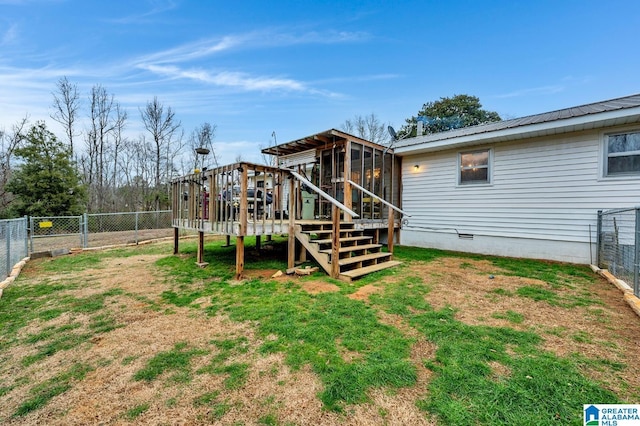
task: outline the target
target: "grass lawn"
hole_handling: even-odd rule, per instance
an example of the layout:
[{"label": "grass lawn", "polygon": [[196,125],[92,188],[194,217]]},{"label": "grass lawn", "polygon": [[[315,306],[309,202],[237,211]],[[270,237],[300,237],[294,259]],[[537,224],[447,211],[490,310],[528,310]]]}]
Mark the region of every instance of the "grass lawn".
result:
[{"label": "grass lawn", "polygon": [[257,254],[248,241],[245,281],[234,281],[235,247],[223,247],[224,239],[208,238],[205,248],[206,269],[195,265],[196,243],[182,241],[180,254],[173,257],[168,243],[30,261],[0,301],[0,423],[12,425],[47,424],[141,424],[332,425],[337,424],[486,425],[582,425],[583,403],[637,403],[640,399],[640,321],[628,307],[617,290],[584,266],[473,255],[397,246],[394,256],[404,264],[348,284],[319,273],[306,277],[285,276],[271,279],[273,272],[286,269],[285,240],[276,238]]}]

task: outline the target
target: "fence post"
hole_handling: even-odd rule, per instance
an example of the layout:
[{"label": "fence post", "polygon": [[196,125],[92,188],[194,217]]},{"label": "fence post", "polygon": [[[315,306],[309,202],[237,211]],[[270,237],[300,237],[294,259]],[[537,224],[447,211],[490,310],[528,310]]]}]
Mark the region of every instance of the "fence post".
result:
[{"label": "fence post", "polygon": [[82,225],[82,237],[84,241],[82,243],[82,247],[85,248],[89,247],[89,214],[85,212],[85,213],[82,214],[83,227]]},{"label": "fence post", "polygon": [[[10,245],[11,237],[11,231],[10,222],[4,222],[5,230],[4,234],[6,239],[6,266],[7,264],[6,271],[7,271],[6,276],[9,276],[11,270],[13,265],[11,265],[11,243]],[[5,278],[4,276],[3,279]]]},{"label": "fence post", "polygon": [[28,217],[26,214],[23,218],[25,236],[24,241],[25,257],[27,257],[30,255],[29,250],[29,242],[28,221]]},{"label": "fence post", "polygon": [[138,242],[138,232],[139,222],[138,224],[139,218],[139,213],[137,210],[135,213],[135,243],[137,246]]},{"label": "fence post", "polygon": [[640,298],[640,281],[639,277],[640,259],[640,207],[636,207],[635,212],[635,236],[634,247],[635,251],[634,262],[634,294]]},{"label": "fence post", "polygon": [[602,230],[602,215],[603,211],[598,209],[597,213],[596,246],[596,266],[600,267],[601,263],[600,262],[601,236]]},{"label": "fence post", "polygon": [[33,217],[29,217],[29,225],[30,245],[30,252],[33,253],[34,251],[34,222]]}]

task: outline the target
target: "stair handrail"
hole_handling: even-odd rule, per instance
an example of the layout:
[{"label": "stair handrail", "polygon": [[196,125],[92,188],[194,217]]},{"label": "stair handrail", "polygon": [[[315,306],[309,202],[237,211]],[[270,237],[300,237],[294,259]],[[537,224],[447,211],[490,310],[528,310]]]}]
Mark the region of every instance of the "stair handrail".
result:
[{"label": "stair handrail", "polygon": [[373,197],[378,200],[383,204],[404,215],[408,217],[412,217],[410,215],[401,209],[381,198],[375,194],[356,183],[351,180],[347,179],[347,183],[348,182],[353,186],[362,191],[368,195]]},{"label": "stair handrail", "polygon": [[297,179],[317,193],[328,201],[353,217],[359,217],[359,215],[352,210],[347,207],[316,186],[307,179],[298,173],[292,170],[288,169],[283,169],[287,171]]}]

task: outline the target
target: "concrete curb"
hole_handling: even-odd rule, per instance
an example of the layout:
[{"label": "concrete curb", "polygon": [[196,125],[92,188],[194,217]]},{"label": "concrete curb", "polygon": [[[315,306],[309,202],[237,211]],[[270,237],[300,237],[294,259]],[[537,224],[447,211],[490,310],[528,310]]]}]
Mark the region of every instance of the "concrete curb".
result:
[{"label": "concrete curb", "polygon": [[15,265],[13,267],[11,272],[9,276],[0,283],[0,298],[2,297],[3,291],[7,287],[12,284],[19,275],[22,269],[30,259],[29,257],[25,257]]},{"label": "concrete curb", "polygon": [[633,290],[625,281],[618,279],[607,270],[606,269],[602,269],[594,265],[590,265],[591,269],[596,273],[604,277],[609,282],[621,290],[623,294],[623,298],[625,301],[640,318],[640,299],[634,295]]}]

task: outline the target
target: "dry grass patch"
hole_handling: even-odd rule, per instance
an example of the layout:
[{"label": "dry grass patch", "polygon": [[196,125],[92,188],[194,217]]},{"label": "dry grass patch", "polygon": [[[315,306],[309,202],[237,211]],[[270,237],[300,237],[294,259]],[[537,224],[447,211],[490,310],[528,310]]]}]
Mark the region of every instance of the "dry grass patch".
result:
[{"label": "dry grass patch", "polygon": [[[547,288],[548,284],[541,280],[512,276],[488,262],[463,258],[449,257],[424,264],[420,263],[411,266],[412,270],[424,278],[432,289],[425,297],[427,302],[437,310],[449,306],[456,310],[455,319],[470,325],[481,325],[497,327],[508,327],[518,330],[532,330],[543,337],[542,347],[562,358],[578,354],[587,358],[604,360],[612,364],[640,365],[640,322],[630,312],[617,289],[597,276],[598,284],[590,287],[596,297],[607,302],[601,306],[573,307],[555,306],[545,302],[517,296],[517,289],[526,286]],[[574,296],[579,296],[583,288],[562,287],[553,290],[569,299]],[[607,371],[589,367],[584,372],[597,380],[607,381]],[[630,383],[636,389],[640,388],[640,375],[627,376]],[[620,394],[626,391],[613,382],[610,387]],[[510,314],[521,316],[522,322],[510,320]]]},{"label": "dry grass patch", "polygon": [[101,262],[101,268],[82,271],[77,275],[82,279],[90,279],[98,283],[85,290],[85,288],[76,291],[76,296],[84,296],[81,291],[88,291],[92,290],[97,291],[106,289],[117,288],[121,289],[128,293],[146,296],[154,296],[158,294],[156,270],[154,265],[156,261],[167,256],[163,255],[142,255],[138,256],[106,258]]}]

